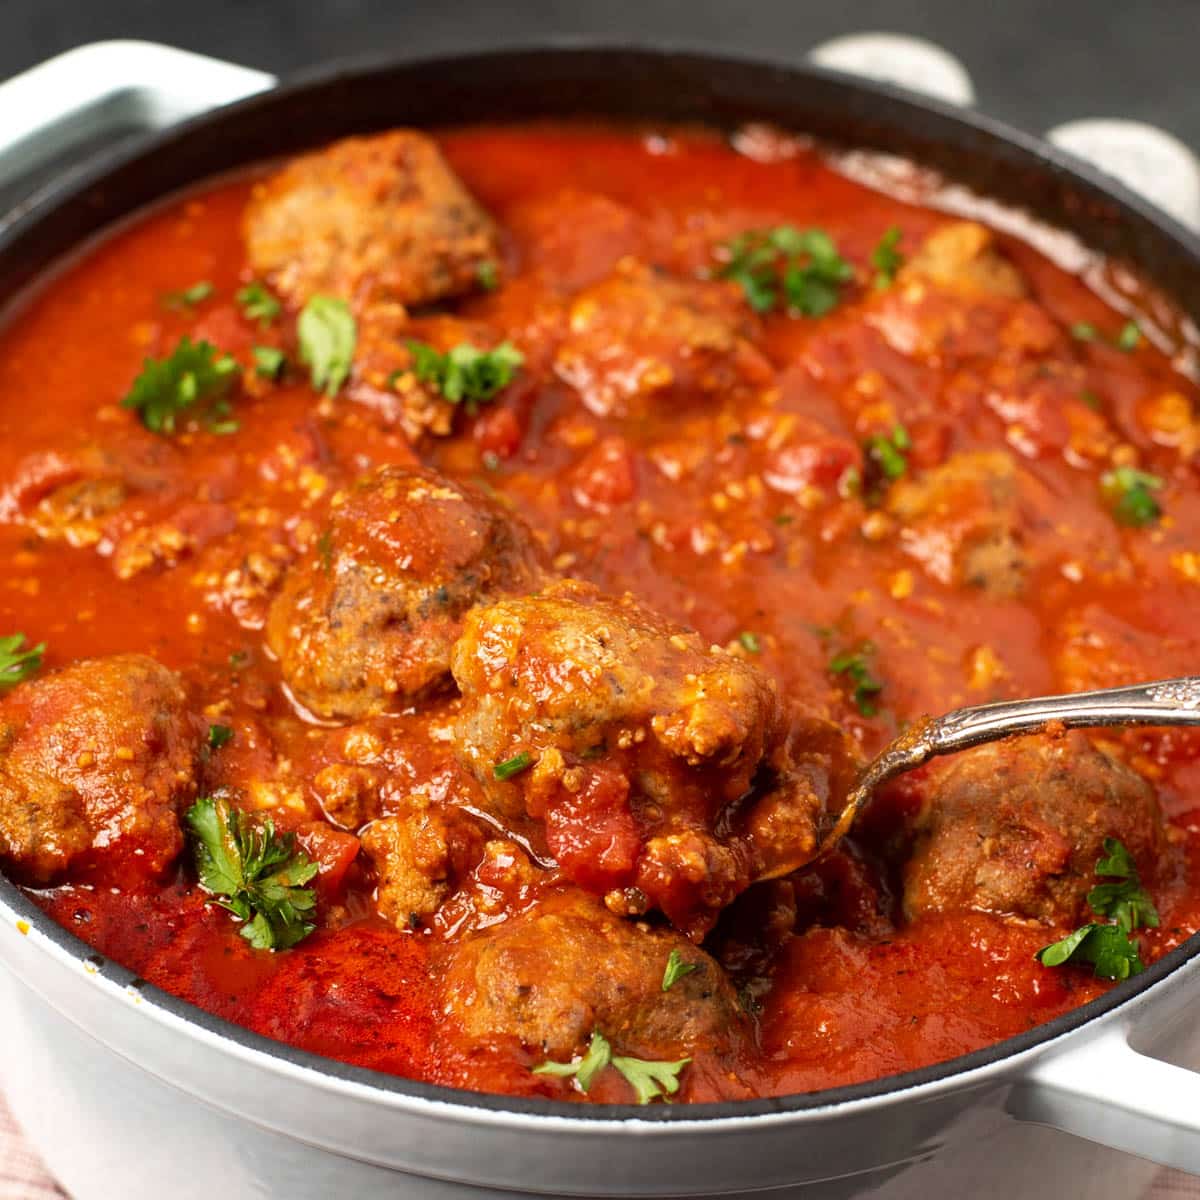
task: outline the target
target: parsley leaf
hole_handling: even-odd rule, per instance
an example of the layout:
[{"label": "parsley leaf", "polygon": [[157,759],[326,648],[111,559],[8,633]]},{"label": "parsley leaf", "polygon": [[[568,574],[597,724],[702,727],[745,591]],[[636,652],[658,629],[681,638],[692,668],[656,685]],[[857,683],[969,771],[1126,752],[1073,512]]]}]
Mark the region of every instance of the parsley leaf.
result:
[{"label": "parsley leaf", "polygon": [[301,360],[310,367],[313,388],[331,397],[336,395],[349,375],[357,340],[357,324],[348,304],[338,297],[317,294],[311,297],[300,312],[297,328]]},{"label": "parsley leaf", "polygon": [[1139,973],[1144,969],[1138,944],[1130,935],[1138,927],[1154,928],[1159,925],[1159,914],[1149,895],[1141,885],[1133,858],[1118,839],[1106,838],[1103,844],[1105,854],[1097,862],[1095,870],[1098,876],[1120,881],[1096,884],[1087,895],[1088,904],[1097,916],[1111,918],[1113,923],[1088,923],[1038,952],[1036,956],[1045,966],[1092,965],[1097,978],[1120,980]]},{"label": "parsley leaf", "polygon": [[156,433],[169,435],[176,432],[177,419],[191,410],[198,409],[202,424],[210,433],[231,433],[237,428],[236,423],[227,419],[231,409],[226,397],[239,371],[238,363],[229,354],[221,354],[207,341],[193,342],[185,335],[166,359],[145,358],[142,370],[121,402],[122,407],[136,411],[147,428]]},{"label": "parsley leaf", "polygon": [[208,738],[208,744],[211,749],[219,749],[228,743],[234,736],[234,730],[228,726],[217,724],[209,725]]},{"label": "parsley leaf", "polygon": [[33,676],[41,667],[45,646],[44,642],[28,648],[24,648],[25,636],[22,632],[6,636],[0,637],[0,692],[6,691]]},{"label": "parsley leaf", "polygon": [[1100,481],[1101,492],[1118,522],[1131,527],[1141,527],[1154,523],[1162,514],[1162,509],[1152,493],[1163,488],[1163,479],[1129,466],[1121,466],[1104,474]]},{"label": "parsley leaf", "polygon": [[489,292],[496,290],[499,284],[498,272],[496,263],[491,260],[483,260],[476,268],[476,278],[480,287]]},{"label": "parsley leaf", "polygon": [[742,647],[748,652],[753,654],[757,654],[761,653],[761,640],[758,634],[752,631],[743,631],[738,634],[738,640]]},{"label": "parsley leaf", "polygon": [[674,947],[670,952],[661,985],[661,990],[666,993],[681,978],[699,969],[699,963],[685,963],[682,958],[678,949]]},{"label": "parsley leaf", "polygon": [[898,271],[905,261],[904,256],[897,248],[903,232],[898,226],[891,226],[881,237],[871,255],[871,265],[876,269],[875,284],[876,288],[885,288],[893,282]]},{"label": "parsley leaf", "polygon": [[610,1042],[598,1031],[593,1031],[586,1054],[567,1063],[547,1062],[533,1068],[533,1074],[575,1079],[581,1090],[587,1093],[598,1074],[607,1066],[612,1065],[635,1090],[638,1103],[644,1105],[659,1097],[675,1094],[679,1089],[679,1074],[692,1060],[687,1058],[674,1062],[660,1062],[613,1055]]},{"label": "parsley leaf", "polygon": [[1095,326],[1088,322],[1075,322],[1070,327],[1070,332],[1072,337],[1078,341],[1089,342],[1096,340],[1098,333]]},{"label": "parsley leaf", "polygon": [[1121,980],[1140,973],[1144,968],[1137,945],[1119,925],[1093,923],[1084,925],[1066,937],[1038,951],[1036,956],[1043,965],[1050,967],[1066,965],[1092,965],[1097,979]]},{"label": "parsley leaf", "polygon": [[781,300],[789,315],[822,316],[837,305],[843,285],[853,278],[853,268],[839,253],[833,239],[822,229],[801,230],[788,224],[771,229],[751,230],[739,235],[725,245],[720,252],[724,262],[717,276],[739,283],[752,309],[764,313],[775,309]]},{"label": "parsley leaf", "polygon": [[193,308],[207,299],[215,292],[215,286],[209,281],[201,281],[177,292],[169,293],[163,298],[163,302],[166,307],[172,309],[180,309]]},{"label": "parsley leaf", "polygon": [[1142,335],[1139,325],[1133,321],[1128,321],[1122,328],[1116,338],[1114,344],[1116,348],[1125,353],[1132,352],[1141,342]]},{"label": "parsley leaf", "polygon": [[870,503],[877,503],[889,484],[902,477],[908,470],[908,453],[912,445],[909,433],[903,425],[896,425],[891,433],[874,435],[865,441],[864,446],[866,482],[863,492]]},{"label": "parsley leaf", "polygon": [[479,403],[490,399],[510,383],[524,361],[524,356],[507,340],[491,351],[483,351],[467,342],[460,343],[443,354],[428,344],[410,339],[407,344],[413,356],[413,370],[419,381],[430,384],[446,399],[455,404],[465,401],[468,412],[474,414]]},{"label": "parsley leaf", "polygon": [[221,798],[199,798],[184,817],[194,837],[194,855],[201,886],[215,898],[212,902],[228,910],[242,922],[241,935],[256,949],[280,950],[294,946],[316,928],[309,919],[317,903],[314,890],[304,887],[318,873],[318,865],[296,848],[294,834],[277,835],[269,816],[260,826]]},{"label": "parsley leaf", "polygon": [[574,1077],[583,1093],[587,1093],[597,1074],[612,1062],[611,1044],[599,1031],[593,1031],[587,1052],[568,1063],[560,1063],[549,1061],[532,1069],[534,1074],[566,1078]]},{"label": "parsley leaf", "polygon": [[875,700],[885,685],[871,673],[868,660],[876,652],[873,643],[863,642],[857,651],[840,653],[830,660],[827,668],[832,674],[846,677],[853,686],[852,697],[861,715],[865,717],[875,717],[879,710]]},{"label": "parsley leaf", "polygon": [[235,297],[246,319],[259,321],[264,327],[272,323],[282,312],[282,306],[276,297],[260,281],[252,281],[237,292]]},{"label": "parsley leaf", "polygon": [[534,760],[532,754],[527,751],[522,751],[506,760],[496,763],[493,768],[493,774],[496,779],[502,781],[507,781],[522,773],[531,766]]},{"label": "parsley leaf", "polygon": [[283,371],[286,361],[286,357],[283,351],[275,347],[256,345],[252,350],[256,373],[259,377],[274,381],[279,379]]},{"label": "parsley leaf", "polygon": [[1095,914],[1109,918],[1128,934],[1139,927],[1158,928],[1160,918],[1155,905],[1141,884],[1136,867],[1131,855],[1118,839],[1106,838],[1104,844],[1105,856],[1096,863],[1097,876],[1121,880],[1116,882],[1098,884],[1088,893],[1087,900]]},{"label": "parsley leaf", "polygon": [[621,1056],[612,1056],[612,1066],[621,1073],[635,1091],[638,1104],[645,1105],[657,1098],[675,1094],[680,1088],[679,1075],[691,1061],[691,1057],[674,1062],[651,1061]]}]

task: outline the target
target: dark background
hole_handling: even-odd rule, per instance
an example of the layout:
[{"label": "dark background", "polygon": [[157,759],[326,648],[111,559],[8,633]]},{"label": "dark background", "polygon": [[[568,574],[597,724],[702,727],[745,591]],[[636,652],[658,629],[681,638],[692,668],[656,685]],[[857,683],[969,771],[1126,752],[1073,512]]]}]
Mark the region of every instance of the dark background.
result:
[{"label": "dark background", "polygon": [[661,0],[592,0],[588,3],[523,0],[187,0],[0,0],[0,78],[83,42],[122,36],[159,40],[285,74],[335,58],[381,54],[416,43],[433,48],[475,47],[523,40],[540,32],[671,35],[697,44],[800,56],[812,45],[837,34],[875,29],[918,34],[938,41],[964,61],[974,78],[981,108],[1034,132],[1082,116],[1132,116],[1163,126],[1200,150],[1200,0]]}]

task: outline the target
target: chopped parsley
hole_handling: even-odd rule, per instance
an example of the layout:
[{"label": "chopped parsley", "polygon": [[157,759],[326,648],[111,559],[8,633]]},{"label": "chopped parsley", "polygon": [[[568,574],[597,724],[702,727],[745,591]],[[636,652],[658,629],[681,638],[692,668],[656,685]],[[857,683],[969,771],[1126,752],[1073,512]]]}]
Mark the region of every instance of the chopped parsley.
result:
[{"label": "chopped parsley", "polygon": [[278,299],[259,281],[252,281],[237,292],[235,297],[246,319],[259,321],[264,327],[272,323],[282,313],[282,306]]},{"label": "chopped parsley", "polygon": [[332,575],[333,565],[333,551],[332,532],[327,529],[317,538],[316,547],[323,571],[326,576]]},{"label": "chopped parsley", "polygon": [[208,281],[200,281],[180,291],[169,293],[163,298],[163,302],[167,308],[178,310],[193,308],[212,296],[215,290],[214,285]]},{"label": "chopped parsley", "polygon": [[489,400],[511,383],[525,358],[508,340],[489,351],[484,351],[467,342],[460,343],[444,353],[425,343],[410,339],[407,344],[413,356],[413,371],[419,381],[429,384],[447,400],[456,404],[465,402],[468,412],[474,413],[479,403]]},{"label": "chopped parsley", "polygon": [[1070,332],[1072,337],[1079,341],[1086,342],[1090,342],[1096,340],[1098,336],[1098,332],[1093,324],[1086,322],[1076,322],[1070,326]]},{"label": "chopped parsley", "polygon": [[286,361],[286,357],[283,351],[275,347],[267,346],[254,346],[252,352],[255,363],[255,372],[259,377],[277,382],[282,374]]},{"label": "chopped parsley", "polygon": [[853,268],[839,253],[835,243],[828,233],[819,229],[800,230],[789,224],[770,229],[752,230],[739,235],[726,244],[721,251],[723,262],[717,276],[737,282],[754,311],[767,313],[781,306],[792,316],[819,317],[833,309],[840,300],[842,286],[853,279]]},{"label": "chopped parsley", "polygon": [[304,886],[316,876],[319,866],[296,848],[294,834],[277,834],[269,816],[259,825],[222,798],[201,798],[187,811],[185,819],[193,837],[194,856],[201,886],[214,897],[212,902],[230,912],[242,922],[241,934],[255,949],[282,950],[296,945],[316,928],[310,919],[316,904],[315,891]]},{"label": "chopped parsley", "polygon": [[476,278],[480,287],[489,292],[496,290],[499,284],[498,272],[496,263],[490,259],[480,262],[476,270]]},{"label": "chopped parsley", "polygon": [[534,761],[532,753],[526,751],[522,751],[506,760],[496,763],[493,768],[493,776],[500,781],[508,781],[528,769]]},{"label": "chopped parsley", "polygon": [[669,954],[661,985],[661,990],[666,993],[677,981],[685,976],[698,970],[700,964],[684,962],[677,948],[673,948]]},{"label": "chopped parsley", "polygon": [[5,691],[30,678],[41,668],[43,656],[46,647],[44,641],[32,647],[25,648],[25,636],[22,632],[0,637],[0,693]]},{"label": "chopped parsley", "polygon": [[1141,342],[1142,335],[1139,325],[1133,321],[1128,321],[1122,328],[1114,342],[1116,348],[1126,353],[1132,352]]},{"label": "chopped parsley", "polygon": [[1088,892],[1087,900],[1094,914],[1109,921],[1087,923],[1060,940],[1040,950],[1035,957],[1045,966],[1090,965],[1097,979],[1120,980],[1138,974],[1144,969],[1138,943],[1131,935],[1137,928],[1156,928],[1159,924],[1159,916],[1151,898],[1141,884],[1132,856],[1118,839],[1106,838],[1103,844],[1105,853],[1096,864],[1096,876],[1114,881],[1099,883]]},{"label": "chopped parsley", "polygon": [[761,653],[761,641],[757,633],[750,631],[741,631],[738,636],[738,640],[742,647],[748,652],[753,654],[757,654]]},{"label": "chopped parsley", "polygon": [[210,432],[222,434],[237,431],[237,422],[229,419],[231,408],[227,396],[240,370],[237,361],[229,354],[222,354],[208,341],[193,342],[186,335],[179,342],[172,353],[164,359],[145,358],[142,370],[121,402],[122,407],[136,411],[145,427],[156,433],[170,435],[176,433],[178,418],[196,414],[202,427]]},{"label": "chopped parsley", "polygon": [[311,297],[300,312],[297,329],[301,360],[310,367],[313,388],[331,397],[336,395],[349,375],[357,340],[357,324],[348,304],[339,297],[318,294]]},{"label": "chopped parsley", "polygon": [[221,748],[229,742],[234,736],[234,731],[231,727],[219,724],[214,724],[209,726],[208,737],[208,744],[211,749],[216,750]]},{"label": "chopped parsley", "polygon": [[857,651],[844,652],[832,657],[827,668],[833,675],[845,677],[852,686],[852,698],[860,714],[865,717],[875,717],[879,710],[875,698],[883,691],[884,683],[872,674],[868,660],[876,653],[872,642],[863,642]]},{"label": "chopped parsley", "polygon": [[875,282],[876,288],[885,288],[893,282],[898,271],[905,261],[903,254],[897,249],[903,233],[898,226],[891,226],[881,237],[871,255],[871,265],[876,269]]},{"label": "chopped parsley", "polygon": [[1102,475],[1100,482],[1101,494],[1119,523],[1133,527],[1142,527],[1152,524],[1162,516],[1162,510],[1153,493],[1163,488],[1163,480],[1157,476],[1141,471],[1129,466],[1121,466]]},{"label": "chopped parsley", "polygon": [[613,1054],[610,1043],[598,1030],[592,1034],[586,1053],[568,1063],[546,1062],[532,1069],[534,1074],[574,1079],[584,1094],[589,1091],[598,1074],[610,1065],[620,1073],[635,1091],[638,1104],[645,1105],[658,1098],[676,1094],[680,1086],[679,1075],[692,1059],[687,1058],[674,1062],[651,1061]]},{"label": "chopped parsley", "polygon": [[868,438],[863,445],[865,460],[865,482],[864,493],[869,503],[878,503],[888,486],[908,471],[908,454],[912,445],[909,433],[903,425],[896,425],[890,433],[874,435]]}]

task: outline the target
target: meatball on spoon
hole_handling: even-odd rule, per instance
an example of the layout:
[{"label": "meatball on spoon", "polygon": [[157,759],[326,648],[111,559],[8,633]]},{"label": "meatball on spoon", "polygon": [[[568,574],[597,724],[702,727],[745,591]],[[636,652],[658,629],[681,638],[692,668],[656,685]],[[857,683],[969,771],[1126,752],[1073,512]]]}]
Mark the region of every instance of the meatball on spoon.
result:
[{"label": "meatball on spoon", "polygon": [[779,878],[823,857],[839,843],[874,792],[885,783],[936,758],[1023,734],[1093,727],[1135,725],[1170,726],[1200,725],[1200,675],[1128,686],[960,708],[936,718],[927,718],[914,722],[869,763],[850,792],[836,823],[821,841],[814,854],[776,864],[761,879]]}]

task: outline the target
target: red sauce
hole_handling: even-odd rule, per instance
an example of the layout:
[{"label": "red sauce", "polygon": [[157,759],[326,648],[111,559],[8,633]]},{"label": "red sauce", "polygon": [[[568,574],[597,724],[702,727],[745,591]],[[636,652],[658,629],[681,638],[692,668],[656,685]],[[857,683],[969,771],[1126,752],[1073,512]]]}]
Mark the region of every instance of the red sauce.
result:
[{"label": "red sauce", "polygon": [[[518,386],[415,453],[428,464],[508,496],[543,537],[555,564],[614,593],[624,590],[720,644],[752,631],[760,664],[791,694],[817,698],[870,754],[914,716],[963,704],[1169,675],[1200,667],[1200,492],[1193,473],[1200,437],[1195,390],[1145,338],[1131,354],[1066,332],[1077,321],[1112,335],[1124,322],[1080,282],[1022,243],[1002,236],[999,245],[1029,284],[1023,327],[997,330],[986,307],[944,313],[952,354],[902,353],[868,280],[821,320],[765,316],[756,348],[770,366],[772,403],[740,407],[719,399],[624,420],[593,415],[563,381],[535,363]],[[119,578],[111,548],[40,540],[21,524],[0,525],[0,629],[47,641],[46,665],[137,649],[180,671],[237,735],[220,767],[225,783],[248,787],[267,761],[296,763],[293,822],[320,820],[306,780],[327,735],[295,714],[253,622],[222,594],[220,544],[298,513],[306,485],[294,462],[326,460],[354,470],[414,459],[404,439],[349,402],[323,406],[306,381],[295,379],[238,403],[239,432],[174,438],[175,470],[195,491],[198,552]],[[907,255],[948,218],[851,183],[812,148],[757,162],[707,134],[672,131],[650,137],[599,128],[516,127],[452,131],[439,140],[454,169],[506,232],[503,287],[459,303],[458,312],[526,333],[544,321],[547,276],[573,289],[603,278],[622,255],[658,263],[685,277],[711,266],[711,246],[741,229],[787,224],[827,229],[845,258],[862,267],[885,230],[898,225]],[[691,1100],[820,1089],[936,1063],[1031,1028],[1107,990],[1084,971],[1045,969],[1032,956],[1055,935],[1043,927],[982,913],[948,913],[904,925],[888,890],[882,903],[850,862],[800,884],[813,909],[756,984],[759,1049],[724,1074],[698,1050],[684,1093]],[[374,914],[369,870],[338,860],[338,844],[313,852],[336,869],[321,884],[321,929],[292,952],[254,952],[224,911],[207,905],[187,862],[160,888],[90,877],[32,894],[59,923],[163,989],[268,1036],[354,1064],[469,1088],[564,1096],[562,1082],[529,1075],[533,1053],[501,1059],[438,1043],[439,1011],[430,953],[453,923],[398,932]],[[165,355],[183,333],[203,336],[243,359],[266,335],[241,315],[232,297],[250,276],[239,228],[250,181],[208,186],[140,218],[68,267],[10,321],[0,340],[0,481],[36,450],[114,441],[137,424],[118,404],[147,355]],[[935,551],[916,556],[894,520],[837,490],[865,437],[901,421],[910,435],[912,470],[932,469],[955,453],[1001,449],[1013,457],[1042,494],[1030,580],[1019,596],[998,596],[938,579]],[[1143,958],[1159,957],[1200,927],[1195,735],[1148,731],[1108,739],[1156,788],[1170,818],[1175,851],[1154,886],[1162,927],[1142,934]],[[1100,500],[1097,478],[1123,456],[1161,477],[1163,519],[1149,528],[1122,528]],[[596,862],[624,835],[615,808],[611,826],[563,823],[550,833],[559,856]],[[864,717],[830,657],[869,640],[880,711]],[[423,781],[443,770],[446,749],[427,735],[438,714],[412,716],[405,771]],[[918,778],[879,801],[867,830],[893,828],[921,793]],[[1026,339],[1028,354],[966,371],[956,363],[1014,337]],[[193,310],[168,311],[161,298],[202,279],[215,291]],[[603,1080],[591,1099],[626,1099],[617,1080]]]}]

